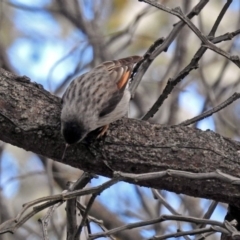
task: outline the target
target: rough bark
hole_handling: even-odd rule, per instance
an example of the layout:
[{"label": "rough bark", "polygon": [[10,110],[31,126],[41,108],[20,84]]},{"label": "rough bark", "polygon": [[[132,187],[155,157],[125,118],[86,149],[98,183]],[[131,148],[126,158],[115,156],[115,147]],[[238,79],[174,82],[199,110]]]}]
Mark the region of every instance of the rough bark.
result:
[{"label": "rough bark", "polygon": [[[112,124],[104,140],[95,142],[88,146],[80,143],[67,149],[64,163],[83,170],[105,176],[112,177],[112,172],[104,162],[116,171],[139,173],[153,172],[171,169],[202,173],[212,172],[218,169],[227,174],[240,177],[239,148],[239,143],[228,139],[216,133],[187,127],[168,127],[132,119],[123,119]],[[60,133],[60,113],[61,109],[60,98],[52,95],[37,84],[29,82],[26,78],[18,78],[14,75],[0,68],[0,140],[61,162],[63,152],[65,144]],[[237,205],[240,197],[239,186],[218,180],[191,180],[184,178],[166,177],[159,180],[143,181],[137,184],[145,186],[164,189],[197,197],[208,198]]]}]

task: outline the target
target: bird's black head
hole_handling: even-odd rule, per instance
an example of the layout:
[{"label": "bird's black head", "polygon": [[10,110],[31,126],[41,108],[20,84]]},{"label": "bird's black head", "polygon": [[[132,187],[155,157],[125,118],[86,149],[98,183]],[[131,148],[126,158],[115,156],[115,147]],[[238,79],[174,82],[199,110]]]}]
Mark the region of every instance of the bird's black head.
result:
[{"label": "bird's black head", "polygon": [[75,121],[69,121],[67,122],[63,122],[62,125],[62,133],[65,140],[67,144],[73,144],[78,142],[84,138],[87,132],[83,127],[82,125]]}]

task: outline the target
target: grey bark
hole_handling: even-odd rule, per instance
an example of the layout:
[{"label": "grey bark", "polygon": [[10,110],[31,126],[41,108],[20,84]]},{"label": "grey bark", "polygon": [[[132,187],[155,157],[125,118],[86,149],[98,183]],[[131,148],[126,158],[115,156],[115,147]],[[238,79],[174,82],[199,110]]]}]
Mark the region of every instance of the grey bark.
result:
[{"label": "grey bark", "polygon": [[[240,177],[239,151],[240,147],[238,142],[231,140],[211,131],[204,131],[188,127],[168,127],[132,119],[122,119],[112,124],[104,140],[96,141],[88,146],[80,143],[67,149],[64,163],[83,170],[112,178],[112,172],[104,162],[116,171],[135,173],[142,173],[159,171],[171,169],[201,173],[211,172],[218,169],[227,174]],[[5,142],[61,162],[63,152],[65,144],[60,133],[60,113],[61,109],[60,98],[52,95],[35,83],[29,82],[27,78],[18,78],[14,75],[0,68],[0,139]],[[137,184],[144,186],[164,189],[197,197],[208,198],[237,205],[240,197],[239,186],[219,180],[191,180],[184,178],[166,177],[159,180],[143,181]]]}]

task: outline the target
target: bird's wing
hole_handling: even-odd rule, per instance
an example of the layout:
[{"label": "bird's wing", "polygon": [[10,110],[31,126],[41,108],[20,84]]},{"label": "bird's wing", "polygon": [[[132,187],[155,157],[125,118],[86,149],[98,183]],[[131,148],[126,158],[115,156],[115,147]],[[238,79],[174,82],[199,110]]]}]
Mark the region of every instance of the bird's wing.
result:
[{"label": "bird's wing", "polygon": [[132,56],[130,57],[129,57],[117,60],[109,61],[103,63],[99,66],[106,68],[108,72],[110,81],[112,86],[113,86],[110,98],[108,101],[103,104],[103,107],[100,113],[99,112],[99,117],[102,117],[108,114],[113,111],[122,98],[126,87],[132,72],[134,65],[141,60],[142,60],[142,57],[138,56]]},{"label": "bird's wing", "polygon": [[142,60],[142,57],[138,56],[132,56],[130,57],[129,57],[117,60],[109,61],[102,63],[103,66],[106,67],[109,72],[110,78],[112,81],[116,82],[117,86],[119,90],[124,90],[127,84],[133,68],[135,64],[141,60]]}]

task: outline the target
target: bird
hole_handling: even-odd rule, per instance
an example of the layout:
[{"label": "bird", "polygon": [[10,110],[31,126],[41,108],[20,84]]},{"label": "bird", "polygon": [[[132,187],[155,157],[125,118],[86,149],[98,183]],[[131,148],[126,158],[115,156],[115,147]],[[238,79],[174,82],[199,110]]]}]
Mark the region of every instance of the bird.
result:
[{"label": "bird", "polygon": [[70,84],[63,95],[61,101],[62,105],[61,116],[61,133],[67,145],[75,144],[80,142],[91,132],[97,129],[101,128],[101,130],[97,137],[99,138],[105,135],[108,129],[109,124],[123,117],[127,114],[131,95],[129,88],[129,84],[133,68],[137,63],[143,59],[141,56],[131,56],[125,58],[104,62],[90,70],[90,71],[74,79]]}]

